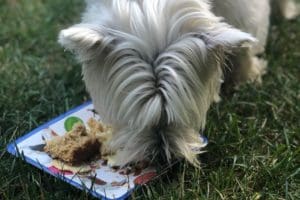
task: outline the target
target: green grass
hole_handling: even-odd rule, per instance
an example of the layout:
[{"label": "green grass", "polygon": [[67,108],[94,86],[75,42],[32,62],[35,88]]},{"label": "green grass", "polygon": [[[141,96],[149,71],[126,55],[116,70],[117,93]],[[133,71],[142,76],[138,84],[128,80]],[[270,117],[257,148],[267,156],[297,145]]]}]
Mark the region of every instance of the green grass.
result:
[{"label": "green grass", "polygon": [[[209,137],[210,143],[205,154],[201,155],[202,165],[201,171],[192,167],[186,163],[182,162],[173,167],[171,171],[157,179],[148,186],[143,187],[133,194],[133,199],[251,199],[300,199],[300,53],[300,19],[289,22],[283,20],[275,14],[272,19],[272,27],[266,55],[269,61],[269,70],[261,87],[255,87],[251,85],[245,85],[236,93],[231,96],[225,96],[220,104],[213,106],[209,113],[205,134]],[[65,52],[56,42],[59,30],[78,21],[83,7],[82,0],[53,0],[49,1],[37,0],[0,0],[0,157],[0,199],[93,199],[89,195],[74,188],[65,183],[50,176],[14,157],[5,152],[6,145],[18,137],[58,115],[83,102],[89,98],[81,80],[81,70],[71,54]]]}]

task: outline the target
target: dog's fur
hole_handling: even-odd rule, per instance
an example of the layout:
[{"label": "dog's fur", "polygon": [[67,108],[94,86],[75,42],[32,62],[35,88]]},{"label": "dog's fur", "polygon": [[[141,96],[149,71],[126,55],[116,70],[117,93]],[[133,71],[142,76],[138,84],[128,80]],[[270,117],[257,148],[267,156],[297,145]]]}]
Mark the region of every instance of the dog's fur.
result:
[{"label": "dog's fur", "polygon": [[[230,80],[236,84],[248,81],[259,83],[267,65],[265,61],[255,56],[264,52],[269,24],[270,4],[269,0],[169,0],[87,0],[87,10],[83,15],[81,23],[61,31],[59,41],[64,47],[75,52],[79,61],[83,64],[83,77],[96,109],[104,121],[114,127],[115,132],[110,145],[111,152],[117,152],[117,164],[122,165],[146,159],[154,159],[162,155],[169,161],[174,157],[184,158],[198,166],[196,155],[200,153],[204,143],[199,137],[199,130],[204,129],[207,111],[212,103],[220,100],[219,94],[221,85],[224,79],[224,71],[230,70]],[[225,62],[227,55],[230,55],[232,65],[229,70]]]}]

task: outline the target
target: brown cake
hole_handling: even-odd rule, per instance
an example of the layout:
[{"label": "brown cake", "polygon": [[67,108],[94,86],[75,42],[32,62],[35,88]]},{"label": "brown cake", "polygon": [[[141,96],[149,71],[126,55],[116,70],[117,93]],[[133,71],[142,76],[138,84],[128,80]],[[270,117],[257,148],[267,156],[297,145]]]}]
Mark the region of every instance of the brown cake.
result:
[{"label": "brown cake", "polygon": [[95,134],[89,133],[87,132],[86,127],[82,124],[76,124],[71,131],[67,133],[63,136],[59,136],[55,137],[51,140],[47,141],[44,149],[46,153],[47,153],[53,158],[63,161],[72,165],[77,165],[90,160],[95,157],[101,155],[101,142],[97,138]]}]

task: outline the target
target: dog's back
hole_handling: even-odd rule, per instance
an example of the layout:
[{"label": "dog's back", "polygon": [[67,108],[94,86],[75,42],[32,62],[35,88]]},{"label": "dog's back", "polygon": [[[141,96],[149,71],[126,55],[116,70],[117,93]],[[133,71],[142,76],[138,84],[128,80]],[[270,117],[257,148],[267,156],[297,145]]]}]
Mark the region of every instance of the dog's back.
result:
[{"label": "dog's back", "polygon": [[268,34],[269,23],[270,9],[270,0],[250,0],[252,1],[246,0],[213,0],[213,11],[217,16],[221,16],[225,18],[226,22],[241,30],[251,34],[260,41],[252,48],[253,54],[259,54],[264,52]]}]

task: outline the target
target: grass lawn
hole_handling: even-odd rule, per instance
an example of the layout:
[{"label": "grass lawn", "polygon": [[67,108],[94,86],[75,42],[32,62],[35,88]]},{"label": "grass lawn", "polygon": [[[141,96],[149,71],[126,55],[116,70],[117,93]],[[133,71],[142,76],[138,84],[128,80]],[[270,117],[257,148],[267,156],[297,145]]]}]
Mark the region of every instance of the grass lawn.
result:
[{"label": "grass lawn", "polygon": [[[275,13],[272,19],[272,27],[266,55],[269,61],[269,70],[262,87],[255,87],[251,85],[244,85],[239,92],[232,95],[224,97],[221,103],[213,106],[209,113],[205,134],[209,137],[210,143],[205,154],[201,155],[202,169],[196,169],[183,162],[176,165],[170,172],[134,193],[132,199],[290,199],[300,199],[300,62],[300,18],[290,22],[283,20]],[[85,101],[89,98],[81,80],[81,69],[70,53],[66,53],[56,42],[59,30],[79,21],[81,11],[84,5],[81,0],[29,0],[0,0],[0,157],[0,200],[25,199],[93,199],[92,197],[40,171],[5,152],[6,145],[18,137],[56,116]]]}]

